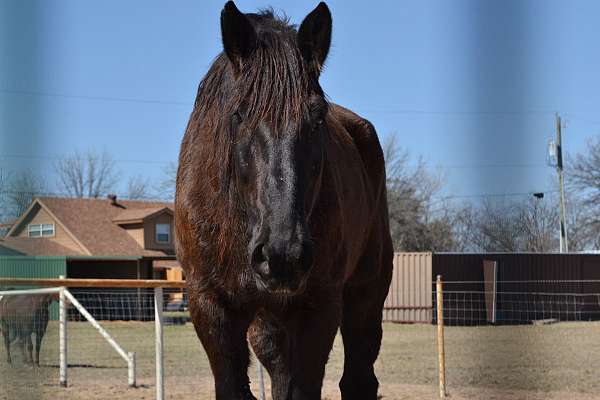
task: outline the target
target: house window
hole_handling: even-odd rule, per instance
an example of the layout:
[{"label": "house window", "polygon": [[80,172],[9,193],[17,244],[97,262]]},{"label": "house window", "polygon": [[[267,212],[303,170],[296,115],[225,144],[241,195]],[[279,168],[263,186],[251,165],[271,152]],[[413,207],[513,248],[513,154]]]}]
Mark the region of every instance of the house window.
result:
[{"label": "house window", "polygon": [[28,237],[51,237],[55,235],[55,229],[54,224],[28,224]]},{"label": "house window", "polygon": [[170,224],[156,224],[156,242],[159,243],[169,243],[170,241]]}]

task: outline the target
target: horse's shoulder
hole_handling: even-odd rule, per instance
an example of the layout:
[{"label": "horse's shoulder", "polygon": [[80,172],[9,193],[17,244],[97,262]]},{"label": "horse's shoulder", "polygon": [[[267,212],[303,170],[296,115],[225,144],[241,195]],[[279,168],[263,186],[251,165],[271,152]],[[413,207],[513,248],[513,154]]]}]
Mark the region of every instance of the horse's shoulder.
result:
[{"label": "horse's shoulder", "polygon": [[345,127],[355,140],[357,139],[361,141],[368,140],[368,141],[375,140],[377,141],[377,134],[374,125],[368,120],[348,109],[339,105],[331,103],[330,106],[330,110],[335,118]]},{"label": "horse's shoulder", "polygon": [[331,103],[330,106],[330,111],[335,119],[343,126],[355,145],[363,160],[367,164],[372,168],[379,169],[383,166],[383,152],[374,125],[368,120],[348,109],[339,105]]}]

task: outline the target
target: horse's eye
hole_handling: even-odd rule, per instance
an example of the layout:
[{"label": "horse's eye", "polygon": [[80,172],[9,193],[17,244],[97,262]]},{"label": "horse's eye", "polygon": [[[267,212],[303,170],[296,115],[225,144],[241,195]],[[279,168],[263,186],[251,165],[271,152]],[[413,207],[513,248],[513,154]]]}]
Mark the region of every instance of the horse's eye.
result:
[{"label": "horse's eye", "polygon": [[240,113],[236,111],[232,116],[232,123],[236,126],[242,123],[243,119]]}]

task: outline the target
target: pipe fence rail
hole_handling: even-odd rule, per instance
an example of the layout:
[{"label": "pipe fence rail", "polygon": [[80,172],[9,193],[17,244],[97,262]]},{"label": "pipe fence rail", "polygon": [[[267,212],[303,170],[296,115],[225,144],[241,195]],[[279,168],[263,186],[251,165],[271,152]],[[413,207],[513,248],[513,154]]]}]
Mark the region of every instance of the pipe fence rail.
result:
[{"label": "pipe fence rail", "polygon": [[[209,364],[191,323],[187,294],[181,282],[164,281],[88,280],[54,279],[32,280],[0,278],[0,328],[10,351],[10,365],[4,343],[0,343],[0,398],[34,399],[55,397],[69,399],[108,398],[115,400],[151,398],[214,398],[213,380]],[[406,391],[415,391],[414,398],[454,396],[459,398],[476,396],[476,391],[515,390],[525,394],[542,391],[559,391],[567,387],[575,393],[598,393],[600,385],[592,378],[600,366],[600,281],[444,281],[442,276],[427,285],[428,302],[421,295],[403,294],[405,299],[418,298],[419,304],[408,302],[387,303],[389,308],[402,307],[403,315],[413,320],[413,310],[419,318],[429,315],[430,319],[417,324],[385,324],[381,353],[375,366],[380,382],[380,392],[386,399],[406,398]],[[337,384],[343,368],[343,348],[338,335],[331,353],[323,388],[324,398],[338,398]],[[249,369],[253,391],[259,398],[268,398],[270,380],[255,361]],[[40,347],[36,346],[38,331],[41,336]]]}]

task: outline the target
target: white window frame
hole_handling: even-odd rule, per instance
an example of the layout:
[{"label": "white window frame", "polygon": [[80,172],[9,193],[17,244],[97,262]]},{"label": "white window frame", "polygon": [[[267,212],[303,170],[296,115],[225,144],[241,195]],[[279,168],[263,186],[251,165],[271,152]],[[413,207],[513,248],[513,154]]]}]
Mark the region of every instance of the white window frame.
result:
[{"label": "white window frame", "polygon": [[[56,232],[54,222],[49,224],[29,224],[27,229],[28,237],[35,238],[50,237],[54,237]],[[52,232],[49,234],[45,234],[43,233],[48,231]],[[36,232],[38,235],[32,235],[32,232]]]},{"label": "white window frame", "polygon": [[[155,239],[156,243],[163,244],[170,244],[171,242],[171,224],[169,223],[156,223],[155,226]],[[167,227],[167,231],[166,236],[167,234],[167,240],[159,240],[159,226],[165,226]],[[164,231],[163,233],[160,233],[160,235],[165,235]]]}]

